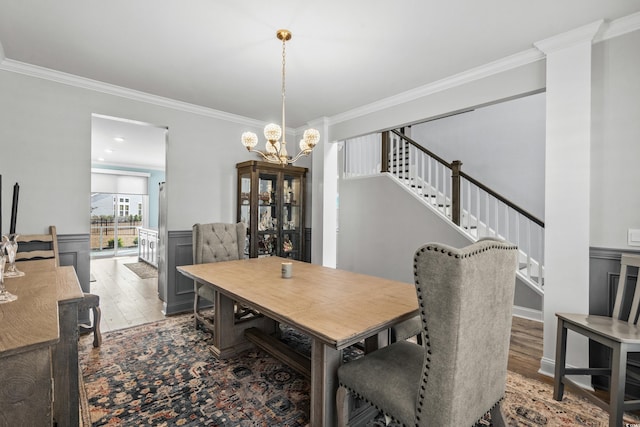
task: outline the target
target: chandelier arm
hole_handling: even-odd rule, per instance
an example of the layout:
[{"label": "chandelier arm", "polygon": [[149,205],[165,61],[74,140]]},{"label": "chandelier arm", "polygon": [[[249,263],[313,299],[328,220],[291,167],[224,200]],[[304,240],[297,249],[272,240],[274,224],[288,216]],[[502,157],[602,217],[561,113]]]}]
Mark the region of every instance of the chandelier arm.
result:
[{"label": "chandelier arm", "polygon": [[293,163],[303,156],[308,156],[310,153],[310,151],[306,150],[304,151],[300,151],[296,156],[289,160],[289,163]]},{"label": "chandelier arm", "polygon": [[250,151],[258,154],[263,157],[265,161],[273,163],[280,163],[278,157],[273,154],[263,152],[263,151],[251,149]]}]

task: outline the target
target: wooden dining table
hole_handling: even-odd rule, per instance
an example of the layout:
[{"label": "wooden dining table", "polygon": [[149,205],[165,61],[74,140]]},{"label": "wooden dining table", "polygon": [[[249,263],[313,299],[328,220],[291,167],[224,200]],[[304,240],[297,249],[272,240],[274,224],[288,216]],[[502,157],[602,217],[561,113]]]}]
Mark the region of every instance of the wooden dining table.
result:
[{"label": "wooden dining table", "polygon": [[[414,316],[419,312],[414,285],[382,278],[276,257],[266,257],[223,262],[180,266],[176,269],[188,277],[212,287],[216,292],[214,316],[213,351],[220,358],[231,357],[257,344],[304,373],[311,379],[311,396],[310,423],[312,427],[336,425],[335,395],[337,388],[337,370],[342,362],[342,350],[356,343],[365,342],[365,349],[369,351],[388,343],[388,331],[391,326]],[[307,363],[277,340],[277,322],[286,324],[309,336],[311,340],[311,357]],[[234,315],[236,302],[258,311],[262,315],[246,320],[237,320]],[[292,278],[281,278],[282,262],[292,262]]]}]

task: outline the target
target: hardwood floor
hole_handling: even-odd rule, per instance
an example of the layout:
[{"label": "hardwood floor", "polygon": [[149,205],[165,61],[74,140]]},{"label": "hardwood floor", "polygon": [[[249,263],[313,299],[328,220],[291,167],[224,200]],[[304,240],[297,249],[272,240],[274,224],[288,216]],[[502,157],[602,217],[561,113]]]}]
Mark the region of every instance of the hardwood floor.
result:
[{"label": "hardwood floor", "polygon": [[508,369],[529,378],[536,379],[553,385],[553,378],[538,373],[543,352],[543,323],[514,316],[512,322],[512,328],[510,344]]},{"label": "hardwood floor", "polygon": [[159,320],[166,318],[162,312],[163,302],[158,298],[157,285],[157,278],[141,279],[124,264],[138,262],[137,256],[130,257],[91,259],[91,275],[93,280],[90,285],[91,292],[100,296],[100,304],[102,315],[100,326],[102,332],[119,329]]}]

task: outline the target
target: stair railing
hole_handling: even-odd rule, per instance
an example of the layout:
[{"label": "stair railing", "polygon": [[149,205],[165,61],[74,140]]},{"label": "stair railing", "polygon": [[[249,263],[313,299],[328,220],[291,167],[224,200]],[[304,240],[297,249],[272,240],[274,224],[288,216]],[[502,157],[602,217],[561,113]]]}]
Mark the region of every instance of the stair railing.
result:
[{"label": "stair railing", "polygon": [[[357,151],[353,151],[345,157],[345,177],[350,177],[370,175],[377,172],[388,173],[411,191],[432,208],[461,228],[467,235],[476,240],[486,237],[498,237],[518,245],[520,252],[520,265],[519,274],[538,294],[543,294],[544,274],[544,222],[478,181],[461,170],[462,162],[458,160],[449,163],[397,130],[390,130],[377,135],[358,138],[358,143],[353,146]],[[379,148],[381,155],[373,154]]]}]

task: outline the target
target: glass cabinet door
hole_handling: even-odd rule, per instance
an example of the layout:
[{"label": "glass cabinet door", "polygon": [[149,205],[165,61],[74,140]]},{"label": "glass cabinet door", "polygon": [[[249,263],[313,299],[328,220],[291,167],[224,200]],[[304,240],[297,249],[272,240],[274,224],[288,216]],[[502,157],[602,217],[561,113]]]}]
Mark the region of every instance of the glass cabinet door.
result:
[{"label": "glass cabinet door", "polygon": [[244,223],[247,230],[247,237],[245,242],[244,253],[246,257],[250,257],[250,248],[251,222],[251,174],[247,172],[239,174],[239,194],[240,192],[238,210],[238,221]]},{"label": "glass cabinet door", "polygon": [[301,181],[298,176],[289,175],[285,173],[283,179],[282,228],[282,244],[280,256],[301,259],[301,246],[302,236],[301,217],[302,213],[301,202],[302,202],[300,193]]},{"label": "glass cabinet door", "polygon": [[259,173],[258,182],[258,222],[257,245],[258,256],[266,256],[277,255],[278,241],[278,219],[277,208],[278,204],[277,197],[277,193],[278,179],[277,174]]}]

